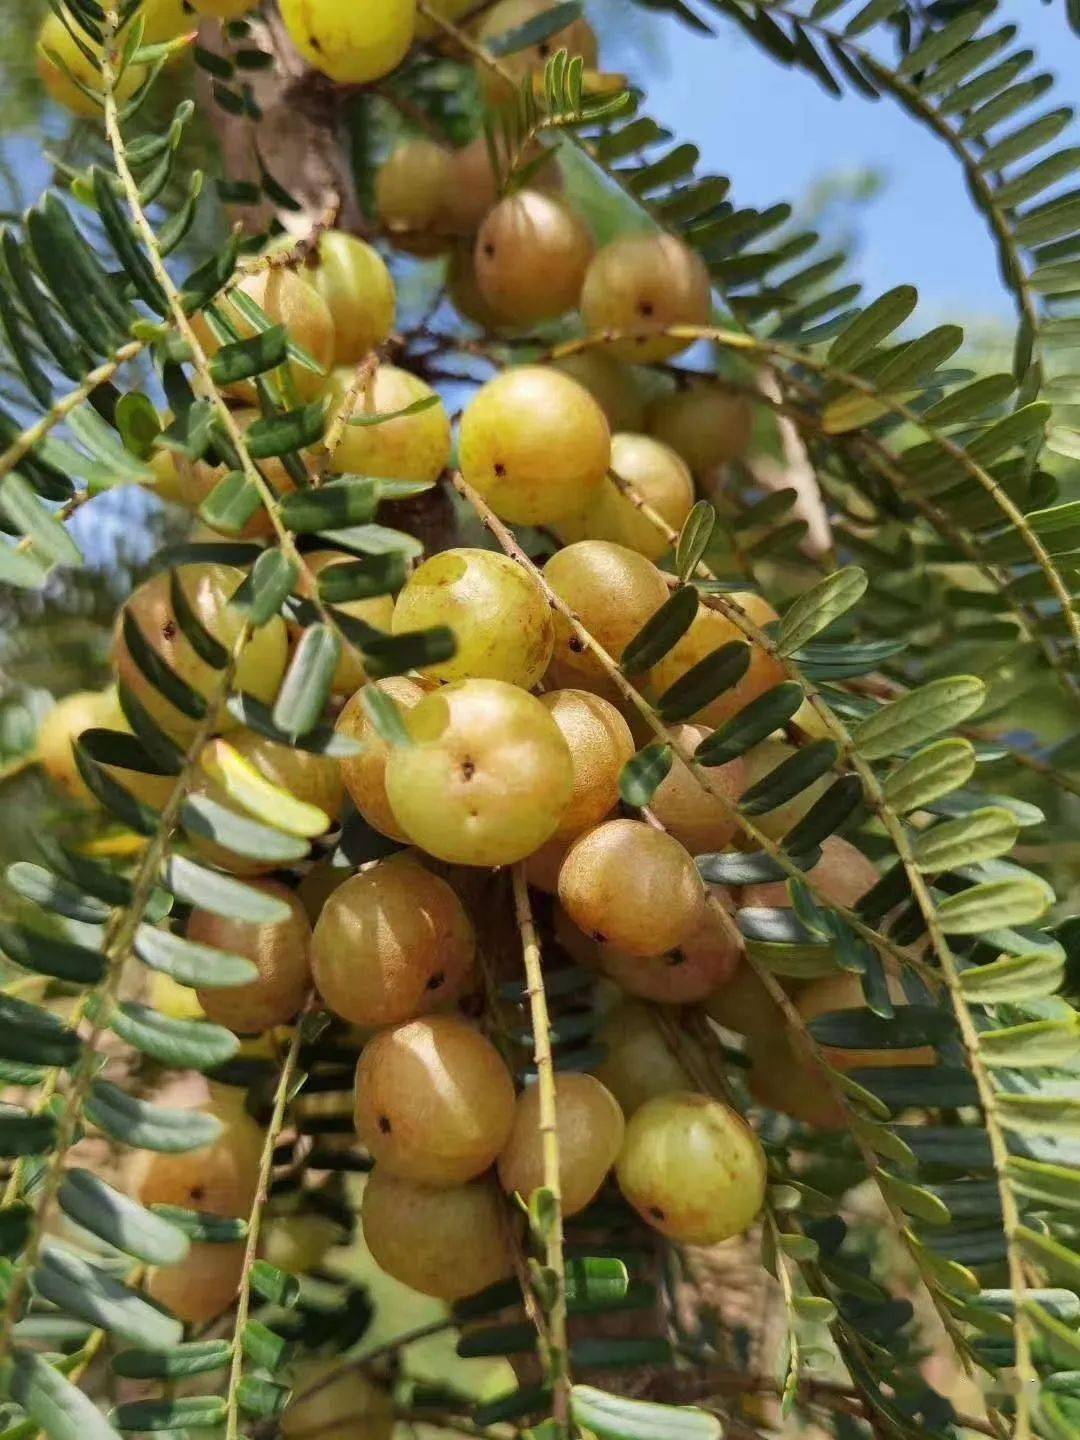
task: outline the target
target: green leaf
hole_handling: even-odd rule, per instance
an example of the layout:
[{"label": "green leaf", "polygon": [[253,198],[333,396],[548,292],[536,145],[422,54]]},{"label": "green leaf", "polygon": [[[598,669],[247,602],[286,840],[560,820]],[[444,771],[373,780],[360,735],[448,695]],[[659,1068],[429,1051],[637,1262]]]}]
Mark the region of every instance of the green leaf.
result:
[{"label": "green leaf", "polygon": [[983,682],[975,676],[956,676],[933,681],[884,706],[857,726],[853,737],[860,754],[867,760],[881,759],[932,738],[944,730],[960,724],[978,711],[985,700],[986,690]]},{"label": "green leaf", "polygon": [[819,1043],[833,1048],[899,1050],[951,1039],[955,1033],[955,1023],[951,1014],[929,1006],[915,1005],[898,1005],[891,1017],[887,1018],[868,1009],[844,1009],[816,1016],[809,1024],[810,1032]]},{"label": "green leaf", "polygon": [[695,714],[738,683],[748,670],[751,656],[750,646],[744,640],[734,640],[712,651],[683,675],[662,694],[656,707],[662,718],[669,723],[683,720]]},{"label": "green leaf", "polygon": [[264,1260],[257,1260],[251,1268],[250,1281],[252,1290],[275,1305],[290,1308],[295,1305],[300,1295],[300,1284],[293,1276]]},{"label": "green leaf", "polygon": [[168,1349],[180,1343],[183,1337],[183,1325],[151,1303],[138,1292],[70,1253],[50,1244],[43,1249],[40,1262],[34,1273],[34,1285],[38,1294],[62,1310],[137,1346],[146,1349]]},{"label": "green leaf", "polygon": [[181,855],[170,855],[166,865],[165,882],[177,898],[214,914],[255,924],[277,924],[288,918],[291,912],[285,902],[273,895],[220,872],[210,870]]},{"label": "green leaf", "polygon": [[971,934],[1035,922],[1044,914],[1048,906],[1046,888],[1034,878],[988,881],[943,899],[938,906],[938,918],[946,934]]},{"label": "green leaf", "polygon": [[143,924],[136,931],[133,947],[139,958],[153,969],[164,972],[183,985],[194,987],[234,987],[246,985],[257,979],[259,972],[254,963],[245,957],[227,952],[174,935],[167,931]]},{"label": "green leaf", "polygon": [[998,857],[1010,851],[1016,840],[1020,826],[1015,816],[1008,810],[1001,807],[987,806],[959,819],[942,822],[920,833],[913,844],[913,857],[918,868],[925,873],[940,872]]},{"label": "green leaf", "polygon": [[[49,1114],[31,1115],[18,1107],[0,1103],[0,1156],[13,1159],[26,1155],[37,1155],[47,1153],[54,1145],[57,1121]],[[43,1069],[35,1076],[27,1076],[27,1083],[35,1083],[44,1077]]]},{"label": "green leaf", "polygon": [[1056,138],[1066,127],[1072,119],[1073,113],[1071,109],[1063,107],[1053,111],[1009,133],[982,153],[979,163],[983,171],[989,173],[1020,159]]},{"label": "green leaf", "polygon": [[833,573],[807,591],[791,605],[782,619],[777,644],[778,652],[783,656],[791,656],[855,605],[866,591],[868,581],[865,571],[856,566],[849,566]]},{"label": "green leaf", "polygon": [[170,1431],[183,1433],[185,1429],[210,1429],[223,1424],[226,1413],[226,1401],[219,1396],[189,1396],[170,1399],[135,1401],[117,1406],[113,1413],[113,1419],[118,1429],[124,1431]]},{"label": "green leaf", "polygon": [[210,841],[246,858],[283,864],[302,859],[308,854],[309,848],[307,841],[259,823],[204,795],[188,795],[182,807],[180,817],[183,825],[189,834]]},{"label": "green leaf", "polygon": [[797,682],[791,681],[777,686],[746,706],[722,726],[701,741],[695,753],[695,761],[709,767],[722,765],[744,753],[790,720],[803,702],[803,689]]},{"label": "green leaf", "polygon": [[68,1066],[78,1058],[81,1046],[77,1033],[65,1027],[61,1020],[50,1012],[10,995],[0,995],[0,1059],[21,1063],[50,1066]]},{"label": "green leaf", "polygon": [[245,1238],[248,1232],[247,1220],[241,1218],[223,1217],[160,1203],[154,1203],[151,1208],[155,1214],[166,1220],[193,1241],[212,1244],[233,1244]]},{"label": "green leaf", "polygon": [[1035,1326],[1046,1343],[1053,1361],[1061,1368],[1080,1369],[1080,1336],[1075,1329],[1062,1322],[1033,1300],[1029,1300],[1021,1306],[1023,1312]]},{"label": "green leaf", "polygon": [[808,812],[784,837],[784,847],[791,855],[801,855],[814,850],[846,822],[863,801],[862,781],[855,775],[842,775],[816,800]]},{"label": "green leaf", "polygon": [[952,1217],[948,1208],[938,1197],[926,1189],[901,1179],[884,1170],[879,1170],[878,1177],[881,1187],[887,1198],[900,1207],[906,1214],[930,1224],[944,1226],[951,1223]]},{"label": "green leaf", "polygon": [[293,655],[278,694],[273,711],[274,724],[291,736],[309,733],[323,716],[341,654],[341,637],[325,623],[315,623],[305,630]]},{"label": "green leaf", "polygon": [[121,626],[124,643],[132,660],[146,680],[186,717],[200,722],[206,716],[207,706],[205,698],[191,687],[153,648],[146,639],[132,609],[126,606],[122,612]]},{"label": "green leaf", "polygon": [[204,1340],[185,1343],[168,1352],[157,1352],[134,1349],[120,1351],[112,1358],[112,1369],[119,1377],[138,1380],[174,1380],[225,1369],[230,1362],[233,1347],[225,1340]]},{"label": "green leaf", "polygon": [[27,1350],[15,1349],[12,1353],[8,1389],[12,1398],[51,1440],[117,1440],[117,1433],[86,1394],[70,1382],[43,1357]]},{"label": "green leaf", "polygon": [[1075,1015],[1068,1020],[1040,1020],[980,1033],[979,1042],[980,1052],[985,1062],[993,1067],[1024,1068],[1060,1067],[1072,1068],[1080,1051],[1080,1022]]},{"label": "green leaf", "polygon": [[285,362],[287,350],[288,333],[284,325],[272,325],[271,327],[247,338],[222,345],[210,362],[211,375],[217,385],[225,386],[271,371]]},{"label": "green leaf", "polygon": [[0,947],[8,959],[28,970],[79,985],[95,985],[102,979],[105,971],[105,958],[99,951],[42,933],[24,926],[0,923]]},{"label": "green leaf", "polygon": [[328,566],[319,573],[318,582],[319,596],[326,605],[337,605],[397,592],[405,582],[407,571],[405,557],[400,551],[386,554],[371,556],[361,560]]},{"label": "green leaf", "polygon": [[1080,1139],[1080,1100],[1050,1095],[1029,1095],[999,1093],[994,1103],[1000,1122],[1007,1129],[1022,1134],[1071,1140]]},{"label": "green leaf", "polygon": [[363,687],[361,694],[361,702],[377,733],[389,746],[410,746],[412,741],[399,708],[393,698],[376,687],[370,684]]},{"label": "green leaf", "polygon": [[282,1366],[290,1353],[290,1346],[284,1339],[262,1322],[255,1320],[247,1320],[241,1338],[241,1344],[245,1357],[261,1368],[275,1372]]},{"label": "green leaf", "polygon": [[132,1001],[119,1003],[110,1016],[110,1027],[124,1041],[161,1064],[176,1069],[212,1070],[235,1057],[241,1043],[231,1030],[205,1021],[187,1021],[162,1015],[150,1007]]},{"label": "green leaf", "polygon": [[[366,672],[373,679],[379,679],[442,663],[453,657],[456,651],[456,637],[450,627],[440,626],[420,631],[410,631],[364,639],[360,646],[364,659]],[[347,639],[349,635],[340,612],[334,612],[335,623],[340,623]]]},{"label": "green leaf", "polygon": [[86,1119],[115,1139],[134,1148],[146,1149],[161,1153],[182,1153],[209,1145],[221,1135],[222,1125],[213,1115],[196,1110],[176,1110],[158,1106],[129,1095],[111,1082],[99,1080],[93,1084],[85,1109]]},{"label": "green leaf", "polygon": [[827,352],[828,364],[834,368],[849,371],[899,328],[915,309],[918,299],[918,293],[914,286],[901,285],[885,293],[859,313],[837,336]]},{"label": "green leaf", "polygon": [[254,818],[289,835],[310,839],[322,834],[331,827],[331,818],[324,810],[297,797],[289,790],[270,781],[224,739],[220,738],[208,743],[200,754],[200,766],[213,781],[217,791]]},{"label": "green leaf", "polygon": [[292,592],[299,576],[297,563],[276,548],[265,552],[258,557],[250,573],[230,601],[231,606],[247,613],[253,628],[260,628],[280,612],[281,607]]},{"label": "green leaf", "polygon": [[676,572],[683,583],[689,580],[696,570],[711,540],[716,522],[715,508],[707,500],[700,500],[695,503],[683,525],[675,549],[675,560]]},{"label": "green leaf", "polygon": [[745,791],[739,801],[739,809],[745,814],[753,816],[767,813],[798,795],[835,765],[839,755],[838,746],[831,739],[813,742],[799,750]]},{"label": "green leaf", "polygon": [[983,1004],[1016,1003],[1045,998],[1059,990],[1064,977],[1064,960],[1060,952],[1047,950],[1007,956],[988,964],[969,968],[961,972],[960,983],[965,995],[970,1002]]},{"label": "green leaf", "polygon": [[667,654],[690,627],[697,613],[699,602],[698,591],[692,586],[683,586],[675,591],[627,644],[620,659],[620,668],[628,675],[639,674],[649,669]]},{"label": "green leaf", "polygon": [[287,1405],[291,1395],[290,1387],[250,1374],[242,1378],[237,1388],[237,1399],[240,1410],[245,1414],[257,1419],[266,1420],[281,1414]]},{"label": "green leaf", "polygon": [[[257,460],[283,456],[311,447],[322,438],[325,427],[325,407],[323,402],[314,402],[297,410],[254,420],[245,433],[245,442],[248,453],[253,460]],[[303,492],[310,495],[324,492]]]},{"label": "green leaf", "polygon": [[199,505],[197,513],[202,521],[213,529],[228,535],[241,535],[263,506],[262,498],[256,483],[241,470],[232,470],[220,479],[205,500]]},{"label": "green leaf", "polygon": [[17,531],[32,540],[35,553],[44,561],[54,565],[78,566],[83,563],[82,553],[62,523],[48,510],[29,483],[18,472],[11,470],[0,481],[0,509]]},{"label": "green leaf", "polygon": [[903,815],[923,808],[965,784],[974,772],[976,762],[974,748],[967,739],[951,737],[933,743],[900,764],[883,782],[883,790],[886,801],[897,813]]},{"label": "green leaf", "polygon": [[486,47],[493,56],[500,59],[540,44],[581,17],[583,7],[580,0],[558,0],[524,23],[516,25],[486,41]]},{"label": "green leaf", "polygon": [[670,745],[653,741],[623,766],[619,779],[619,793],[625,804],[637,808],[648,806],[671,769],[675,755]]},{"label": "green leaf", "polygon": [[942,426],[979,419],[995,406],[1005,402],[1015,389],[1015,381],[1011,374],[1003,373],[980,378],[958,388],[923,412],[923,417],[929,425]]},{"label": "green leaf", "polygon": [[1077,1169],[1010,1155],[1007,1164],[1007,1171],[1013,1190],[1039,1207],[1076,1211],[1080,1211],[1080,1173]]},{"label": "green leaf", "polygon": [[337,529],[365,523],[374,518],[381,496],[379,480],[366,477],[346,477],[313,489],[295,492],[285,497],[281,506],[281,517],[286,526],[295,533],[306,533]]},{"label": "green leaf", "polygon": [[152,1265],[169,1265],[181,1262],[188,1253],[189,1243],[186,1236],[127,1195],[119,1193],[94,1174],[80,1167],[66,1170],[58,1195],[59,1205],[70,1219],[106,1243],[131,1256]]},{"label": "green leaf", "polygon": [[699,1409],[664,1405],[612,1395],[594,1387],[578,1384],[571,1388],[571,1413],[575,1423],[603,1440],[721,1440],[723,1429],[719,1419]]}]

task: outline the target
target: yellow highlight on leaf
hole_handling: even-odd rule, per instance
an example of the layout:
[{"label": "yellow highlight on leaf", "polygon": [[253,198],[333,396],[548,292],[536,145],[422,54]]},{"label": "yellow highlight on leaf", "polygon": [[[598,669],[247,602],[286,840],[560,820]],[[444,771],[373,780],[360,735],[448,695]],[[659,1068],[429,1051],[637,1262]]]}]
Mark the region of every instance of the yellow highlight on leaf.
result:
[{"label": "yellow highlight on leaf", "polygon": [[308,840],[324,833],[330,826],[330,818],[321,808],[299,800],[286,790],[270,782],[244,757],[223,739],[214,739],[203,748],[199,762],[202,769],[239,806],[253,816],[289,834]]}]

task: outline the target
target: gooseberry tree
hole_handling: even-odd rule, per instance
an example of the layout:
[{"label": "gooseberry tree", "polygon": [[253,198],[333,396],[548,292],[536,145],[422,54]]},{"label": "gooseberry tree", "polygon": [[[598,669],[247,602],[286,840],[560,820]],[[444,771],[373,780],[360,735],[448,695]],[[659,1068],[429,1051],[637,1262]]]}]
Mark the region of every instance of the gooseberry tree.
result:
[{"label": "gooseberry tree", "polygon": [[[70,810],[5,877],[0,1112],[0,1368],[6,1437],[110,1440],[119,1432],[388,1436],[400,1420],[466,1436],[694,1440],[810,1422],[838,1434],[1074,1437],[1080,1429],[1077,921],[1068,914],[1076,807],[1078,658],[1075,385],[1060,361],[1079,333],[1068,302],[1080,288],[1075,149],[1051,148],[1070,118],[990,0],[640,0],[718,47],[733,30],[830,91],[898,104],[945,145],[989,231],[1018,319],[1009,368],[969,367],[959,326],[919,327],[910,285],[868,300],[785,204],[747,208],[654,118],[633,81],[610,72],[581,0],[49,0],[36,51],[41,81],[81,128],[54,186],[0,235],[0,317],[13,389],[0,407],[0,583],[31,590],[83,562],[68,520],[118,484],[140,484],[191,513],[188,537],[163,549],[115,617],[109,690],[67,697],[45,721],[34,754]],[[333,1257],[355,1231],[386,1275],[449,1306],[443,1318],[371,1347],[369,1289]],[[517,1378],[494,1394],[419,1381],[411,1346],[432,1329],[455,1329],[460,1356],[510,1357]],[[220,174],[191,169],[194,136],[216,136]],[[220,230],[193,260],[204,211]]]}]

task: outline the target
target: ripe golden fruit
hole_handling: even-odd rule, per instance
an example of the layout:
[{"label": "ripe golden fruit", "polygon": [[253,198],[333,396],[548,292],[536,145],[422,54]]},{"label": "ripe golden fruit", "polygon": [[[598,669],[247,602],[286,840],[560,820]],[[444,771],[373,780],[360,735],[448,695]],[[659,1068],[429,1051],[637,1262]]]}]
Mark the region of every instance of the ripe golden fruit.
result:
[{"label": "ripe golden fruit", "polygon": [[191,5],[196,14],[227,20],[239,19],[256,7],[258,0],[190,0]]},{"label": "ripe golden fruit", "polygon": [[[680,457],[669,447],[645,435],[624,433],[612,435],[612,470],[631,485],[638,496],[674,530],[679,532],[695,501],[692,475]],[[611,541],[632,549],[656,561],[671,548],[665,535],[609,477],[585,509],[563,520],[554,528],[565,542],[592,539]]]},{"label": "ripe golden fruit", "polygon": [[451,863],[488,866],[510,864],[530,854],[554,834],[570,800],[573,771],[570,752],[558,727],[540,702],[525,691],[497,680],[470,680],[451,684],[423,698],[404,718],[412,744],[392,748],[386,767],[386,792],[395,818],[408,837],[425,851]]},{"label": "ripe golden fruit", "polygon": [[208,1323],[230,1307],[236,1297],[243,1269],[245,1241],[223,1243],[192,1242],[184,1260],[178,1264],[156,1268],[152,1271],[146,1284],[146,1294],[186,1323],[196,1325]]},{"label": "ripe golden fruit", "polygon": [[236,1100],[211,1101],[206,1108],[221,1121],[223,1129],[210,1145],[182,1153],[136,1151],[131,1168],[130,1192],[144,1205],[163,1204],[182,1207],[213,1216],[238,1218],[248,1216],[256,1193],[264,1137],[261,1129]]},{"label": "ripe golden fruit", "polygon": [[199,987],[196,992],[209,1020],[242,1034],[256,1034],[291,1020],[300,1008],[311,981],[310,961],[311,925],[300,902],[289,888],[271,880],[250,881],[252,887],[286,903],[291,914],[283,921],[260,923],[230,919],[195,908],[189,917],[186,933],[190,940],[248,958],[258,969],[258,978],[237,987]]},{"label": "ripe golden fruit", "polygon": [[[424,410],[374,425],[348,424],[331,460],[331,471],[424,483],[433,483],[447,466],[452,443],[448,416],[441,400]],[[432,388],[416,376],[395,366],[380,365],[367,389],[359,396],[352,413],[354,417],[394,414],[434,395]],[[328,389],[331,399],[331,414],[340,409],[354,377],[352,370],[336,369],[331,376]]]},{"label": "ripe golden fruit", "polygon": [[[229,473],[230,468],[227,464],[212,465],[203,460],[192,461],[181,455],[172,456],[175,464],[176,488],[180,502],[196,511],[209,497],[220,481]],[[279,457],[272,457],[259,462],[259,469],[275,495],[283,496],[295,491],[295,482]],[[242,539],[255,539],[267,537],[273,533],[273,524],[265,508],[261,506],[242,529],[234,537]],[[252,408],[235,411],[234,417],[241,431],[246,432],[252,423],[260,417],[260,410]],[[209,528],[214,534],[226,533]]]},{"label": "ripe golden fruit", "polygon": [[[721,850],[730,842],[739,825],[730,811],[746,787],[745,768],[740,757],[724,765],[707,768],[707,781],[712,793],[702,785],[687,765],[676,755],[671,769],[652,798],[651,809],[666,829],[694,856]],[[691,751],[710,733],[706,726],[676,725],[671,727],[675,740]],[[720,797],[731,803],[726,807]]]},{"label": "ripe golden fruit", "polygon": [[164,43],[194,31],[198,23],[185,6],[185,0],[143,0],[138,13],[143,21],[142,44],[147,45]]},{"label": "ripe golden fruit", "polygon": [[[829,787],[832,777],[826,773],[792,799],[763,814],[752,817],[755,827],[777,842],[802,819]],[[762,780],[784,761],[796,753],[795,747],[776,739],[766,739],[742,756],[747,789]],[[747,837],[737,836],[735,842],[738,848],[757,849],[757,842]]]},{"label": "ripe golden fruit", "polygon": [[700,256],[675,237],[665,234],[638,234],[617,238],[598,252],[585,277],[581,298],[581,313],[590,333],[623,332],[624,338],[613,340],[606,347],[610,356],[632,362],[653,362],[665,360],[687,348],[692,342],[659,333],[671,325],[707,326],[711,311],[711,285],[708,270]]},{"label": "ripe golden fruit", "polygon": [[[850,908],[876,883],[879,877],[875,867],[855,846],[839,837],[831,835],[822,842],[820,860],[807,873],[808,878],[822,891],[826,899]],[[746,886],[740,896],[740,907],[790,907],[790,896],[785,880]]]},{"label": "ripe golden fruit", "polygon": [[[408,839],[395,818],[386,793],[386,770],[391,748],[378,733],[366,710],[361,694],[357,692],[347,703],[337,720],[336,729],[345,735],[362,743],[360,754],[344,758],[341,762],[342,776],[351,798],[364,819],[382,834],[400,842]],[[428,693],[423,686],[403,675],[374,681],[375,688],[392,699],[401,711],[409,711]]]},{"label": "ripe golden fruit", "polygon": [[333,821],[339,815],[344,793],[340,761],[333,757],[280,744],[253,732],[242,731],[231,734],[228,743],[239,753],[269,782],[287,791],[296,799],[320,809]]},{"label": "ripe golden fruit", "polygon": [[540,587],[530,573],[503,553],[480,549],[462,548],[443,551],[424,562],[409,578],[394,607],[392,628],[395,635],[446,624],[454,633],[457,649],[451,659],[425,668],[425,674],[445,681],[478,678],[497,679],[529,690],[542,678],[550,660],[554,641],[551,611]]},{"label": "ripe golden fruit", "polygon": [[293,1395],[281,1418],[280,1429],[286,1440],[361,1440],[391,1440],[395,1424],[391,1395],[354,1367],[342,1368],[337,1359],[305,1359],[295,1367],[292,1377]]},{"label": "ripe golden fruit", "polygon": [[[824,1014],[845,1010],[866,1008],[859,976],[847,971],[814,980],[799,992],[796,1001],[797,1010],[807,1023]],[[902,1049],[857,1049],[822,1046],[823,1052],[833,1069],[845,1072],[869,1068],[926,1066],[936,1064],[936,1052],[932,1046],[919,1046]],[[900,977],[891,973],[886,978],[890,998],[898,1010],[908,1003]]]},{"label": "ripe golden fruit", "polygon": [[378,170],[375,180],[375,203],[379,218],[398,244],[419,254],[436,253],[445,246],[448,228],[444,218],[444,211],[452,182],[453,170],[450,153],[446,148],[426,139],[413,139],[398,146]]},{"label": "ripe golden fruit", "polygon": [[611,457],[610,433],[604,414],[590,394],[572,379],[548,367],[530,365],[511,368],[485,384],[466,410],[461,425],[459,456],[463,475],[501,518],[516,524],[547,524],[579,509],[605,480]]},{"label": "ripe golden fruit", "polygon": [[[311,400],[316,397],[333,362],[335,347],[334,318],[322,297],[293,271],[276,266],[244,277],[237,288],[263,310],[271,324],[285,325],[291,340],[304,349],[322,369],[316,372],[294,361],[289,361],[274,374],[280,379],[284,370],[300,400]],[[242,340],[256,333],[255,328],[229,298],[219,302],[225,315]],[[202,315],[192,317],[192,326],[207,356],[213,358],[221,344]],[[223,392],[252,405],[258,404],[257,389],[252,381],[244,380],[220,386]]]},{"label": "ripe golden fruit", "polygon": [[648,1100],[628,1122],[625,1141],[616,1166],[618,1182],[627,1200],[646,1222],[675,1242],[709,1246],[745,1232],[754,1221],[764,1200],[766,1180],[765,1156],[757,1136],[735,1112],[718,1100],[693,1092],[678,1092]]},{"label": "ripe golden fruit", "polygon": [[611,1091],[628,1119],[642,1104],[656,1096],[691,1088],[690,1078],[662,1035],[650,1007],[627,998],[608,1012],[596,1033],[596,1041],[606,1049],[606,1057],[594,1070],[595,1076]]},{"label": "ripe golden fruit", "polygon": [[478,1176],[492,1164],[509,1137],[514,1112],[514,1088],[510,1073],[496,1049],[477,1028],[456,1016],[434,1015],[380,1032],[365,1045],[357,1066],[355,1123],[360,1138],[380,1168],[401,1178],[433,1185],[457,1185]]},{"label": "ripe golden fruit", "polygon": [[[388,594],[334,603],[336,609],[381,631],[390,633],[394,603],[393,597]],[[367,680],[361,651],[342,635],[340,656],[330,688],[335,695],[353,695]],[[303,557],[309,574],[317,577],[327,570],[341,565],[355,563],[355,557],[344,552],[330,550],[310,552]],[[308,599],[314,598],[308,575],[302,573],[296,587],[297,593]],[[290,638],[297,643],[303,632],[303,626],[289,622]]]},{"label": "ripe golden fruit", "polygon": [[533,188],[511,194],[494,206],[481,225],[476,241],[475,264],[478,288],[488,306],[506,325],[527,326],[557,318],[577,305],[585,273],[594,250],[592,235],[583,221],[562,201]]},{"label": "ripe golden fruit", "polygon": [[361,1214],[364,1237],[375,1262],[387,1274],[420,1293],[450,1302],[476,1293],[514,1273],[505,1203],[494,1183],[488,1178],[440,1189],[398,1178],[379,1165],[366,1183]]},{"label": "ripe golden fruit", "polygon": [[[569,1217],[585,1209],[596,1195],[621,1148],[625,1126],[623,1114],[616,1100],[600,1081],[588,1074],[565,1073],[555,1076],[555,1102],[562,1214]],[[511,1135],[498,1160],[499,1181],[508,1195],[519,1194],[527,1201],[531,1193],[545,1184],[538,1084],[532,1083],[518,1096]]]},{"label": "ripe golden fruit", "polygon": [[665,953],[647,957],[623,952],[612,945],[602,944],[599,949],[600,968],[627,993],[659,1003],[675,1005],[700,1002],[724,985],[734,972],[739,962],[740,948],[734,926],[727,927],[712,907],[706,905],[696,922],[678,945]]},{"label": "ripe golden fruit", "polygon": [[127,731],[128,727],[114,689],[109,687],[101,691],[79,691],[60,699],[41,721],[37,736],[37,757],[42,768],[53,783],[71,799],[92,806],[96,801],[84,781],[75,761],[74,742],[86,730],[97,728],[117,729]]},{"label": "ripe golden fruit", "polygon": [[[595,68],[597,57],[597,40],[591,26],[583,19],[577,19],[538,43],[500,58],[501,75],[485,65],[478,64],[477,71],[482,93],[489,104],[505,103],[529,73],[542,72],[548,60],[561,49],[567,50],[570,57],[581,56],[586,69]],[[501,0],[487,14],[481,23],[477,38],[483,46],[524,25],[550,8],[546,0]]]},{"label": "ripe golden fruit", "polygon": [[754,421],[753,408],[745,397],[706,384],[698,385],[657,398],[648,407],[646,425],[649,432],[678,452],[695,475],[703,475],[717,466],[739,458],[744,455],[750,443]]},{"label": "ripe golden fruit", "polygon": [[[649,692],[658,697],[706,656],[730,642],[744,639],[742,630],[717,610],[702,603],[692,624],[675,645],[657,664],[650,673]],[[751,642],[749,667],[738,682],[696,713],[696,720],[711,728],[718,727],[767,691],[783,681],[785,674],[781,661]],[[760,627],[778,618],[767,602],[747,592],[733,592],[729,598],[743,607],[754,622]]]},{"label": "ripe golden fruit", "polygon": [[[123,607],[137,623],[147,644],[198,694],[207,699],[220,689],[222,673],[205,662],[191,647],[172,608],[169,574],[160,572],[137,587]],[[180,566],[176,572],[188,605],[205,629],[227,649],[232,650],[243,627],[243,616],[228,603],[245,578],[242,571],[231,566],[194,564]],[[287,638],[283,620],[277,617],[253,633],[243,648],[231,689],[246,692],[267,703],[274,699],[287,662]],[[176,708],[144,675],[128,651],[119,621],[112,645],[112,664],[118,679],[126,685],[166,733],[179,740],[190,739],[200,722]],[[234,723],[223,710],[218,728],[229,729]]]},{"label": "ripe golden fruit", "polygon": [[337,365],[356,365],[388,338],[393,328],[396,309],[396,292],[394,282],[383,259],[373,247],[357,237],[337,229],[320,234],[312,260],[298,274],[320,294],[333,316],[335,331],[333,363]]},{"label": "ripe golden fruit", "polygon": [[412,44],[416,26],[416,0],[379,0],[378,4],[356,5],[353,0],[281,0],[280,11],[287,32],[300,53],[317,69],[340,83],[367,84],[384,76],[396,68]]},{"label": "ripe golden fruit", "polygon": [[705,902],[705,889],[689,854],[671,837],[638,820],[618,819],[601,824],[578,839],[571,848],[559,876],[559,900],[578,928],[601,944],[610,944],[635,956],[654,956],[678,947],[699,924]]},{"label": "ripe golden fruit", "polygon": [[546,692],[540,699],[566,740],[572,758],[573,776],[571,797],[551,845],[578,835],[606,817],[619,801],[619,779],[623,766],[632,758],[635,749],[632,735],[624,719],[614,706],[601,697],[582,690],[566,689]]},{"label": "ripe golden fruit", "polygon": [[[102,95],[103,83],[99,66],[85,55],[74,37],[94,52],[99,48],[74,20],[69,21],[70,27],[53,11],[49,10],[44,17],[38,34],[35,59],[38,75],[51,98],[58,104],[80,117],[100,121],[103,114],[102,106],[81,90],[75,80],[97,95]],[[146,66],[128,66],[116,88],[117,100],[122,103],[133,95],[146,77]],[[64,64],[57,64],[52,55],[57,56]]]},{"label": "ripe golden fruit", "polygon": [[320,993],[332,1011],[356,1025],[379,1026],[407,1021],[463,995],[472,976],[475,948],[473,928],[457,896],[447,883],[411,860],[394,858],[350,878],[328,898],[316,927],[312,949],[314,977]]},{"label": "ripe golden fruit", "polygon": [[[661,574],[651,562],[636,552],[607,541],[590,540],[572,544],[559,551],[544,565],[544,577],[555,593],[577,615],[584,627],[617,662],[628,643],[666,600],[669,592]],[[618,701],[620,693],[597,659],[589,653],[562,614],[554,613],[555,647],[548,677],[553,685],[581,687]]]}]

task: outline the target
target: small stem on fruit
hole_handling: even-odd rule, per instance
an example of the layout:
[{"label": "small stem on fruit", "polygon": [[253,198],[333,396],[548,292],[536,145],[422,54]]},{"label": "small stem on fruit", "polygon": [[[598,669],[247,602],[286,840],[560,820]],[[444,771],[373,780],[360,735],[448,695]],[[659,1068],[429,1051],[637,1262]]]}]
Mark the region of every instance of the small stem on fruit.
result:
[{"label": "small stem on fruit", "polygon": [[321,477],[326,471],[344,437],[346,429],[362,396],[369,390],[379,367],[380,359],[378,352],[371,350],[357,366],[344,395],[342,402],[335,413],[323,437],[322,443],[324,454],[319,468]]}]

